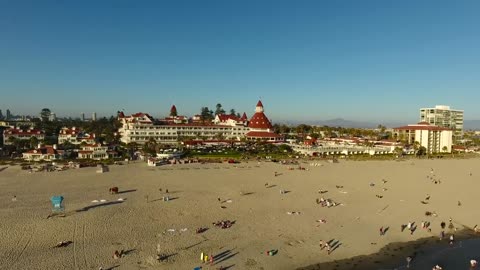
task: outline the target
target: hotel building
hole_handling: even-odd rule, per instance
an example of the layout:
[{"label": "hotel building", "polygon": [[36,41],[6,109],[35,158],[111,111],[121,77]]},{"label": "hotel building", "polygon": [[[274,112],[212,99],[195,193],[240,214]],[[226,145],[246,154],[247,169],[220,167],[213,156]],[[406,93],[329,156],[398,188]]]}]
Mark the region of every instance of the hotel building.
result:
[{"label": "hotel building", "polygon": [[464,114],[464,110],[452,110],[449,106],[441,105],[436,105],[435,108],[420,108],[420,122],[425,122],[433,125],[450,129],[453,131],[453,135],[455,139],[459,139],[463,136]]},{"label": "hotel building", "polygon": [[394,128],[393,129],[393,136],[395,139],[407,142],[409,144],[414,144],[415,142],[419,142],[421,146],[425,147],[428,154],[434,153],[451,152],[452,148],[452,130],[447,128],[431,125],[425,122],[419,122],[421,123]]},{"label": "hotel building", "polygon": [[190,120],[186,123],[182,123],[183,118],[179,121],[172,121],[177,119],[176,113],[176,108],[172,107],[175,111],[175,113],[165,119],[157,120],[148,114],[144,113],[137,113],[129,116],[119,113],[119,121],[123,124],[119,131],[122,142],[127,143],[135,142],[142,145],[152,139],[159,143],[173,144],[185,140],[236,140],[238,141],[242,139],[249,140],[260,140],[268,142],[283,142],[285,138],[273,132],[273,128],[270,122],[264,113],[263,105],[260,100],[257,104],[254,116],[248,122],[245,115],[241,118],[226,117],[222,115],[215,118],[214,122],[203,123],[197,119]]}]

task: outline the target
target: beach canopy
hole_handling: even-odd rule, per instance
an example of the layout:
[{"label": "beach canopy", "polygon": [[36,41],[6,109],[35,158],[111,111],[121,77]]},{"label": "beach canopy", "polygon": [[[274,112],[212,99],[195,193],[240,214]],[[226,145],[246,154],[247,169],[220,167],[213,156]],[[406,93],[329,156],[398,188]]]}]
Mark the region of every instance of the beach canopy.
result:
[{"label": "beach canopy", "polygon": [[61,196],[52,196],[50,200],[51,200],[52,205],[53,209],[53,211],[62,211],[64,210],[64,206],[63,203],[64,197],[60,195]]}]

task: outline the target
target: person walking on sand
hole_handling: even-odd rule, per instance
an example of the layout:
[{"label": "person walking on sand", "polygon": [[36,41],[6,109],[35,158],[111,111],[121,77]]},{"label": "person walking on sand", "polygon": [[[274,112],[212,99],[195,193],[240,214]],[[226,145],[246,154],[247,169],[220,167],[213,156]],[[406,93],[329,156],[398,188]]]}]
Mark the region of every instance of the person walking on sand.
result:
[{"label": "person walking on sand", "polygon": [[331,251],[331,247],[328,243],[327,245],[327,254],[330,255]]},{"label": "person walking on sand", "polygon": [[443,240],[443,239],[445,236],[445,232],[443,231],[440,232],[439,240]]},{"label": "person walking on sand", "polygon": [[449,241],[450,240],[449,242],[450,246],[453,246],[454,242],[454,235],[452,235],[454,234],[450,235]]},{"label": "person walking on sand", "polygon": [[324,246],[323,240],[320,240],[319,245],[322,250],[323,250]]},{"label": "person walking on sand", "polygon": [[384,230],[383,226],[382,226],[379,231],[380,231],[380,236],[384,235]]}]

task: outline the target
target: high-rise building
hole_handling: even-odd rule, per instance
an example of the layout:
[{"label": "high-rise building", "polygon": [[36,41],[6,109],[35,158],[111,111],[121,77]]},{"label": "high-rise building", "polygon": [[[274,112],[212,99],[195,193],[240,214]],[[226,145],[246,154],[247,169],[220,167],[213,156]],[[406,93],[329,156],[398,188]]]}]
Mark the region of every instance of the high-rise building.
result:
[{"label": "high-rise building", "polygon": [[56,119],[56,114],[55,113],[51,113],[49,116],[49,121],[56,121],[57,117]]},{"label": "high-rise building", "polygon": [[0,112],[0,120],[3,119],[3,114],[1,109]]},{"label": "high-rise building", "polygon": [[420,108],[420,122],[425,122],[431,125],[452,129],[454,138],[459,139],[463,136],[464,114],[464,110],[458,110],[450,109],[450,106],[440,105],[436,105],[435,108]]},{"label": "high-rise building", "polygon": [[81,115],[81,120],[84,121],[85,121],[85,115],[83,112]]},{"label": "high-rise building", "polygon": [[92,115],[92,121],[96,121],[96,112],[93,112]]},{"label": "high-rise building", "polygon": [[8,108],[6,111],[6,120],[9,120],[11,117],[12,116],[10,111]]}]

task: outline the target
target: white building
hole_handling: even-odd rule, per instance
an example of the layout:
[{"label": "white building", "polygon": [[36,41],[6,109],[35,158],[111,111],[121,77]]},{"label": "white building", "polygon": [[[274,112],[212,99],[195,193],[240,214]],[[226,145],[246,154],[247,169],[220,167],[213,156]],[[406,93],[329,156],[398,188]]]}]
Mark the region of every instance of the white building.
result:
[{"label": "white building", "polygon": [[393,129],[393,136],[397,139],[412,144],[416,142],[420,143],[420,145],[426,148],[427,153],[439,153],[446,152],[450,153],[452,149],[452,130],[444,127],[435,126],[425,122],[419,122],[421,123],[398,127]]},{"label": "white building", "polygon": [[447,128],[452,130],[454,135],[455,139],[459,139],[463,136],[464,114],[464,110],[452,110],[449,106],[441,105],[436,105],[435,108],[420,108],[420,122],[426,122],[432,125]]},{"label": "white building", "polygon": [[78,151],[78,158],[81,159],[92,159],[97,160],[108,159],[109,157],[108,148],[107,146],[103,146],[100,144],[92,144],[90,145],[85,145],[80,148],[82,149]]},{"label": "white building", "polygon": [[56,160],[61,159],[64,157],[64,151],[62,150],[58,150],[56,145],[51,146],[47,145],[48,146],[43,146],[39,145],[36,149],[23,153],[23,159],[27,161],[52,161]]},{"label": "white building", "polygon": [[[282,136],[274,133],[272,125],[264,113],[262,103],[259,101],[256,108],[256,113],[249,122],[245,120],[247,115],[235,121],[222,121],[219,117],[218,124],[204,124],[196,122],[194,123],[178,124],[161,122],[156,120],[148,114],[144,113],[137,113],[130,116],[126,116],[121,113],[119,115],[119,121],[123,124],[119,131],[121,141],[127,144],[133,142],[143,144],[152,139],[159,143],[168,143],[172,144],[185,140],[240,140],[244,138],[251,140],[262,140],[268,142],[280,142],[284,141]],[[238,124],[241,120],[243,124]]]},{"label": "white building", "polygon": [[20,140],[29,140],[33,137],[36,137],[38,141],[44,140],[45,136],[44,132],[40,130],[37,130],[32,128],[25,130],[14,128],[10,129],[8,129],[4,130],[3,138],[4,142],[4,145],[10,145],[11,143],[11,139],[9,138],[14,138]]},{"label": "white building", "polygon": [[58,139],[58,143],[61,144],[65,144],[63,143],[68,142],[75,145],[78,145],[84,142],[88,144],[95,144],[96,142],[96,137],[94,133],[89,134],[89,133],[84,132],[80,129],[75,127],[70,128],[64,127],[59,131]]},{"label": "white building", "polygon": [[240,118],[234,115],[221,114],[217,114],[213,122],[217,125],[234,126],[246,126],[248,121],[246,114],[245,112],[241,118]]},{"label": "white building", "polygon": [[231,126],[195,123],[181,124],[163,124],[155,123],[154,119],[149,115],[144,113],[138,113],[130,116],[126,116],[118,118],[122,122],[122,126],[119,130],[122,142],[127,143],[133,142],[142,144],[148,141],[152,138],[158,143],[175,143],[183,139],[213,139],[218,138],[238,140],[243,137],[248,130],[248,128],[243,126]]}]

